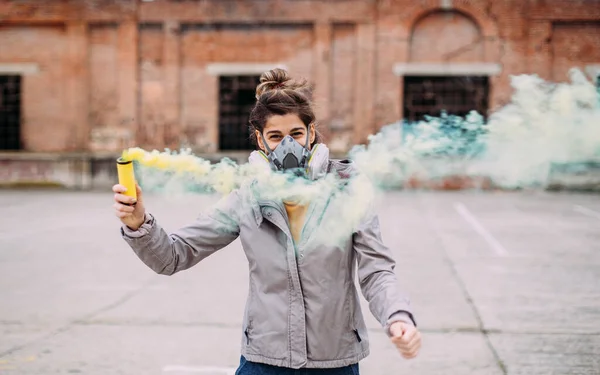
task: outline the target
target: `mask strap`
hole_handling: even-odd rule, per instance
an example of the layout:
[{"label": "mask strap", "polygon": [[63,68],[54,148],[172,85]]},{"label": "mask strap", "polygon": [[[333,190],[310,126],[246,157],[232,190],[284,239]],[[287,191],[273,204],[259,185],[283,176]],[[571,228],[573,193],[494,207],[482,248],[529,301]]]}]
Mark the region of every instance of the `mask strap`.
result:
[{"label": "mask strap", "polygon": [[311,125],[307,126],[307,133],[305,145],[305,147],[308,151],[309,143],[310,127],[310,126]]},{"label": "mask strap", "polygon": [[263,145],[264,145],[269,155],[270,153],[271,155],[272,151],[268,145],[265,138],[264,137],[264,136],[261,131],[260,134],[263,141]]},{"label": "mask strap", "polygon": [[269,160],[273,163],[275,167],[279,170],[283,169],[283,167],[281,163],[276,157],[268,145],[264,136],[262,132],[260,132],[261,137],[263,141],[263,144],[268,153],[267,156]]},{"label": "mask strap", "polygon": [[310,126],[311,125],[307,126],[307,132],[305,144],[303,152],[302,159],[300,163],[300,165],[304,168],[308,167],[308,159],[311,153],[309,149],[310,128]]}]

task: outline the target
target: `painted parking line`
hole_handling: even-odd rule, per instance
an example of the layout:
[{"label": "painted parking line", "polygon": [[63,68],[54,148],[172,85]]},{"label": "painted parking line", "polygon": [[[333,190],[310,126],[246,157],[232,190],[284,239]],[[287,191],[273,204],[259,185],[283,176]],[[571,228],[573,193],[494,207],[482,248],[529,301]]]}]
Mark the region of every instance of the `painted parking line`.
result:
[{"label": "painted parking line", "polygon": [[573,210],[580,213],[590,217],[593,217],[600,220],[600,212],[595,211],[586,207],[578,205],[573,205]]},{"label": "painted parking line", "polygon": [[454,208],[467,223],[483,238],[494,251],[497,255],[502,256],[507,255],[508,252],[500,243],[480,222],[467,208],[463,203],[459,202],[454,202]]},{"label": "painted parking line", "polygon": [[236,368],[224,367],[202,366],[189,366],[173,365],[169,365],[162,369],[163,373],[189,374],[192,373],[198,374],[217,375],[234,375],[236,371]]}]

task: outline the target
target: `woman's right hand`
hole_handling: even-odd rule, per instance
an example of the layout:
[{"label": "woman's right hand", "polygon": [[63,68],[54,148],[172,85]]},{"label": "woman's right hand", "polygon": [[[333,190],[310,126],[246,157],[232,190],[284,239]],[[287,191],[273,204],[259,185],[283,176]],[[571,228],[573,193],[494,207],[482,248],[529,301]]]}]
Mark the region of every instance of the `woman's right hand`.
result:
[{"label": "woman's right hand", "polygon": [[115,184],[112,189],[115,194],[114,197],[115,202],[113,207],[114,207],[116,216],[119,217],[123,224],[124,224],[132,230],[137,230],[144,223],[145,215],[145,209],[143,203],[141,188],[136,183],[137,200],[123,194],[127,189],[123,185]]}]

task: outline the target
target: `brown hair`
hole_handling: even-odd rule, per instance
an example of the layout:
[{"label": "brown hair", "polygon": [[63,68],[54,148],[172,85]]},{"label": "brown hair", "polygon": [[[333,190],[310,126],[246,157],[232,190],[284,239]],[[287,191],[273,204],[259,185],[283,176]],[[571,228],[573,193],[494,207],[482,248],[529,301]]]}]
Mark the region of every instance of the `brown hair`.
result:
[{"label": "brown hair", "polygon": [[[304,79],[300,80],[295,80],[291,78],[286,70],[277,68],[261,74],[260,83],[256,89],[256,103],[250,114],[249,123],[250,137],[254,144],[258,146],[256,135],[256,130],[262,133],[269,117],[276,115],[296,114],[306,126],[308,131],[311,124],[316,125],[314,112],[312,104],[312,89]],[[311,147],[321,142],[321,135],[315,130],[316,135]]]}]

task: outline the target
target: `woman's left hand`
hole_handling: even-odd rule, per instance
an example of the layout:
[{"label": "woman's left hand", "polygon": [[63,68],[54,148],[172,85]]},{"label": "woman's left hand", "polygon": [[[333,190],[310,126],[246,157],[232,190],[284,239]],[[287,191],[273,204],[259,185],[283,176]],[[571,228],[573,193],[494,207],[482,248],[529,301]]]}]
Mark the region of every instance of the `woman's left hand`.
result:
[{"label": "woman's left hand", "polygon": [[421,335],[417,328],[411,324],[399,321],[394,323],[390,326],[391,340],[404,358],[410,359],[416,357],[421,347]]}]

